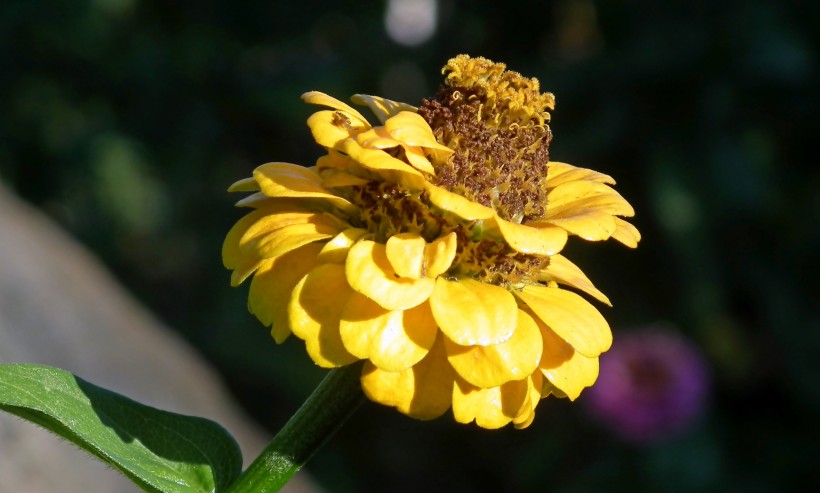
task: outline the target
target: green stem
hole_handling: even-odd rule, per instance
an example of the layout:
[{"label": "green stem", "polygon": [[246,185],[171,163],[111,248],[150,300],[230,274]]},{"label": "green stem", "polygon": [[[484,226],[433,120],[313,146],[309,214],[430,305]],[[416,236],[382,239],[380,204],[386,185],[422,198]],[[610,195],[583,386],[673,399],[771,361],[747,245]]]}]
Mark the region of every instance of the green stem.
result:
[{"label": "green stem", "polygon": [[278,491],[329,439],[365,400],[359,383],[363,364],[357,363],[332,370],[322,381],[297,412],[290,419],[261,454],[237,480],[229,486],[225,493],[265,493]]}]

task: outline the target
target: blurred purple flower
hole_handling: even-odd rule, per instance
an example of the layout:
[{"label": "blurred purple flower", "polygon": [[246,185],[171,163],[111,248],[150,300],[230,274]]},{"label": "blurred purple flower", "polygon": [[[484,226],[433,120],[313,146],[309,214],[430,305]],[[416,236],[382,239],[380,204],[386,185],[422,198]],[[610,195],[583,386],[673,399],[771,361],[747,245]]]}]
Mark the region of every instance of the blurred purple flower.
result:
[{"label": "blurred purple flower", "polygon": [[709,373],[703,357],[693,344],[671,330],[655,327],[621,334],[616,340],[611,350],[601,357],[598,383],[587,391],[584,401],[591,414],[623,439],[635,442],[648,442],[660,440],[685,429],[704,408],[709,388]]}]

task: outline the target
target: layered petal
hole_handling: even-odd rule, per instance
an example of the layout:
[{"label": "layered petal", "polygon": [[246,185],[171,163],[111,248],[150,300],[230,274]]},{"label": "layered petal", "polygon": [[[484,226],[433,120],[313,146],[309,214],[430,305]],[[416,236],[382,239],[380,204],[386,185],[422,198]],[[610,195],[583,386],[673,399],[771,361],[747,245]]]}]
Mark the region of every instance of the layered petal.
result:
[{"label": "layered petal", "polygon": [[631,224],[617,217],[615,218],[616,228],[612,235],[612,237],[626,246],[632,248],[636,248],[641,238],[639,231]]},{"label": "layered petal", "polygon": [[403,310],[417,306],[429,298],[435,285],[435,279],[427,278],[415,278],[400,277],[389,261],[386,246],[369,240],[357,242],[349,251],[345,265],[348,281],[353,289],[373,300],[387,310]]},{"label": "layered petal", "polygon": [[354,108],[339,100],[319,91],[310,91],[305,93],[300,97],[307,103],[330,107],[341,112],[354,119],[358,125],[365,126],[369,128],[369,124],[364,116]]},{"label": "layered petal", "polygon": [[426,241],[419,235],[412,233],[400,233],[390,237],[387,241],[385,251],[388,259],[395,272],[401,277],[416,279],[423,277]]},{"label": "layered petal", "polygon": [[349,249],[363,236],[368,233],[365,229],[357,228],[348,228],[338,234],[332,239],[324,244],[318,255],[319,261],[323,263],[333,263],[344,264],[346,260]]},{"label": "layered petal", "polygon": [[[354,292],[347,283],[343,266],[336,264],[322,264],[311,271],[301,279],[293,289],[288,306],[288,314],[289,326],[295,335],[305,341],[308,354],[317,365],[328,368],[342,366],[353,362],[358,359],[347,351],[342,341],[339,329],[342,311],[346,301]],[[330,304],[327,300],[334,300]]]},{"label": "layered petal", "polygon": [[530,426],[535,417],[535,412],[537,405],[542,397],[541,390],[543,387],[543,375],[539,372],[534,372],[527,380],[527,395],[521,408],[518,415],[513,419],[513,423],[516,429],[524,429]]},{"label": "layered petal", "polygon": [[517,325],[518,309],[514,297],[505,288],[468,279],[453,282],[440,276],[435,282],[435,287],[430,298],[430,304],[435,318],[441,330],[451,341],[463,346],[485,346],[502,343],[511,337]]},{"label": "layered petal", "polygon": [[548,188],[553,188],[566,182],[583,180],[609,184],[612,185],[616,183],[614,179],[610,176],[593,170],[578,167],[562,162],[550,161],[547,173],[547,184]]},{"label": "layered petal", "polygon": [[577,351],[587,357],[596,357],[610,348],[612,341],[612,334],[606,321],[600,313],[588,302],[575,293],[558,288],[530,285],[513,293],[530,308],[536,317],[542,321],[562,339],[568,343]]},{"label": "layered petal", "polygon": [[355,160],[364,168],[381,176],[384,180],[397,183],[410,191],[422,190],[425,182],[423,175],[417,169],[381,150],[364,148],[353,139],[348,139],[342,145],[342,150]]},{"label": "layered petal", "polygon": [[573,215],[579,211],[588,210],[598,210],[612,215],[633,216],[635,211],[624,198],[609,186],[603,183],[591,181],[570,181],[557,186],[549,191],[547,197],[547,212],[544,219],[555,219]]},{"label": "layered petal", "polygon": [[390,311],[386,310],[366,296],[356,293],[349,298],[342,313],[340,325],[340,333],[346,349],[355,356],[362,359],[368,359],[381,370],[396,372],[409,368],[423,359],[432,347],[437,335],[437,327],[427,302],[407,310]]},{"label": "layered petal", "polygon": [[515,250],[522,253],[540,255],[552,255],[560,251],[566,243],[567,239],[567,233],[564,229],[547,225],[540,227],[533,227],[515,223],[496,217],[495,222],[506,243]]},{"label": "layered petal", "polygon": [[426,197],[432,205],[442,210],[450,213],[466,221],[475,221],[491,219],[495,217],[495,212],[490,208],[434,185],[428,182],[423,185],[426,192]]},{"label": "layered petal", "polygon": [[447,361],[442,341],[437,341],[423,360],[410,368],[397,372],[392,372],[381,370],[369,361],[365,363],[361,381],[363,393],[371,400],[387,406],[394,407],[401,412],[416,419],[427,420],[439,417],[451,407],[455,376],[455,372]]},{"label": "layered petal", "polygon": [[533,318],[519,309],[516,328],[510,338],[499,344],[484,346],[461,346],[445,337],[445,346],[449,361],[460,377],[473,385],[483,388],[497,387],[510,381],[524,379],[533,373],[537,367],[541,356],[542,344],[541,333]]},{"label": "layered petal", "polygon": [[578,289],[588,294],[607,305],[611,306],[609,299],[601,291],[597,289],[585,274],[577,266],[562,255],[552,255],[548,267],[542,271],[541,281],[552,281],[570,286]]},{"label": "layered petal", "polygon": [[321,178],[315,171],[289,163],[269,163],[254,169],[254,177],[258,183],[262,192],[269,197],[315,198],[324,200],[346,213],[354,214],[358,212],[358,208],[345,199],[334,194],[325,188],[321,182]]},{"label": "layered petal", "polygon": [[361,94],[354,94],[351,99],[355,104],[362,105],[367,105],[377,118],[383,124],[389,118],[403,111],[417,112],[417,108],[408,104],[376,96]]},{"label": "layered petal", "polygon": [[446,272],[451,266],[455,257],[457,246],[457,235],[452,232],[444,236],[438,238],[425,246],[424,253],[424,270],[423,275],[426,277],[434,278]]},{"label": "layered petal", "polygon": [[517,417],[528,396],[528,386],[526,380],[513,381],[500,386],[487,389],[476,387],[461,379],[457,378],[453,391],[452,400],[453,414],[458,423],[468,423],[475,421],[478,426],[489,429],[495,429],[503,427]]},{"label": "layered petal", "polygon": [[251,282],[248,301],[248,310],[255,315],[264,326],[270,326],[272,335],[277,343],[283,343],[291,333],[287,311],[293,289],[305,275],[319,265],[317,254],[323,245],[316,243],[312,243],[298,248],[278,257],[262,261]]},{"label": "layered petal", "polygon": [[572,400],[576,399],[584,388],[591,386],[597,379],[599,366],[597,357],[589,358],[574,350],[572,346],[563,340],[544,323],[536,317],[535,320],[541,332],[543,343],[543,353],[538,367],[549,382],[561,391]]}]

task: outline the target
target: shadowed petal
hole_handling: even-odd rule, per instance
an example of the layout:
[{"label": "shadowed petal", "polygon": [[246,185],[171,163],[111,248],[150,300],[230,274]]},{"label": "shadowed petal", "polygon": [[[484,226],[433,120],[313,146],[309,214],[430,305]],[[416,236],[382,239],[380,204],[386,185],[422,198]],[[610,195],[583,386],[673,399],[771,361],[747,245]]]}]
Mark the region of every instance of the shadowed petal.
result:
[{"label": "shadowed petal", "polygon": [[328,368],[342,366],[353,362],[358,359],[347,351],[342,342],[339,329],[341,314],[346,300],[354,293],[347,284],[343,266],[336,264],[321,264],[304,276],[293,289],[288,307],[288,320],[292,331],[296,336],[305,341],[308,354],[317,365]]},{"label": "shadowed petal", "polygon": [[457,377],[452,396],[453,415],[458,423],[471,423],[474,419],[478,426],[489,429],[495,429],[500,428],[511,422],[518,415],[521,408],[528,396],[528,386],[526,380],[510,382],[500,386],[487,389],[476,387]]},{"label": "shadowed petal", "polygon": [[259,268],[250,285],[248,304],[249,311],[256,316],[263,325],[271,327],[271,333],[277,343],[282,343],[291,333],[288,320],[287,308],[290,301],[292,291],[297,284],[306,274],[319,265],[316,256],[322,245],[314,243],[303,246],[278,257],[262,261]]},{"label": "shadowed petal", "polygon": [[442,343],[437,341],[428,354],[422,361],[408,369],[398,372],[390,372],[379,369],[369,361],[365,363],[361,381],[364,393],[370,400],[396,408],[401,412],[416,419],[429,420],[440,416],[450,408],[452,400],[455,373],[447,361]]}]

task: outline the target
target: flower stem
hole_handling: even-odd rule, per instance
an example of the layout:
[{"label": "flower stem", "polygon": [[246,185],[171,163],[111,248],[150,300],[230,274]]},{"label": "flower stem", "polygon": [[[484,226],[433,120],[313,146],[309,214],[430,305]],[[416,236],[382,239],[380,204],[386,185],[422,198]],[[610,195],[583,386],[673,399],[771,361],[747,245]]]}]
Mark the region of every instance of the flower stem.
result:
[{"label": "flower stem", "polygon": [[236,481],[229,486],[225,493],[265,493],[278,491],[330,438],[365,400],[360,385],[362,362],[353,364],[332,370],[321,382],[300,408],[290,419],[261,454]]}]

